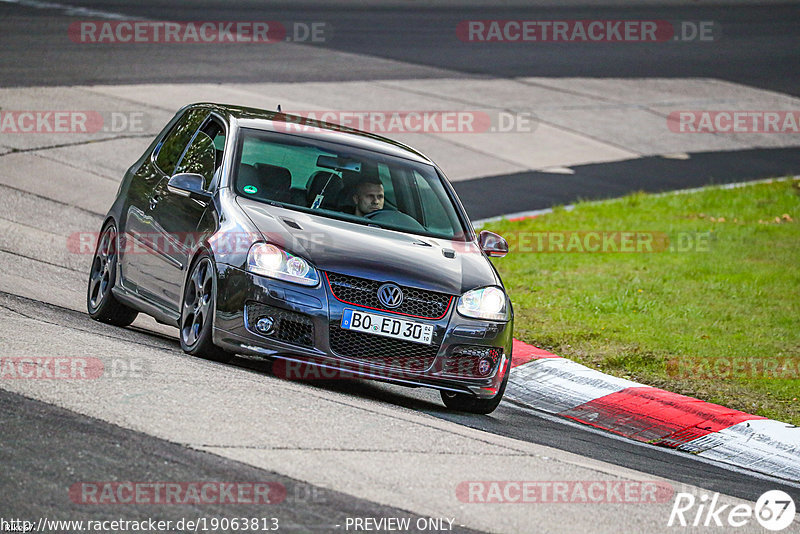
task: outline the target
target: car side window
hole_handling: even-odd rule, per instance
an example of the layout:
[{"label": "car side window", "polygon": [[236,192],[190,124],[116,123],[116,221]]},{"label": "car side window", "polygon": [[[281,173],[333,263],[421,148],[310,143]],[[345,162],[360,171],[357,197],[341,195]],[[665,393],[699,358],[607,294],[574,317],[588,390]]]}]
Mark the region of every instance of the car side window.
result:
[{"label": "car side window", "polygon": [[189,146],[175,169],[175,173],[195,173],[203,176],[204,189],[208,190],[210,186],[216,167],[216,152],[213,139],[207,133],[200,131],[196,135]]},{"label": "car side window", "polygon": [[208,118],[208,119],[201,129],[201,132],[206,134],[211,138],[215,153],[215,171],[222,165],[226,136],[225,128],[219,120],[212,116]]},{"label": "car side window", "polygon": [[168,176],[172,176],[175,172],[175,168],[187,145],[207,114],[207,110],[199,109],[194,109],[185,113],[166,137],[158,150],[156,160],[156,164],[162,172]]},{"label": "car side window", "polygon": [[195,136],[176,167],[175,172],[188,172],[200,174],[204,179],[204,189],[210,191],[215,188],[218,181],[218,175],[223,159],[225,140],[225,130],[223,125],[211,116]]},{"label": "car side window", "polygon": [[415,172],[415,181],[421,200],[422,213],[424,218],[423,222],[429,230],[440,232],[449,232],[454,230],[454,221],[450,220],[445,209],[442,204],[442,199],[440,199],[425,178]]}]

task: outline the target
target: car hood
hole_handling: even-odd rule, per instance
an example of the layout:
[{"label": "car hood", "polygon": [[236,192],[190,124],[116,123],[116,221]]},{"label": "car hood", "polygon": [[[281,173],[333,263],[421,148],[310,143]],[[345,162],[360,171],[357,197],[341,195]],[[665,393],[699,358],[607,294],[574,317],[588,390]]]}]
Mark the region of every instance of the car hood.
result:
[{"label": "car hood", "polygon": [[[237,197],[236,201],[267,241],[309,260],[320,270],[345,274],[456,295],[477,287],[501,284],[493,267],[475,243],[455,241],[403,233],[314,215]],[[445,252],[455,257],[446,257]]]}]

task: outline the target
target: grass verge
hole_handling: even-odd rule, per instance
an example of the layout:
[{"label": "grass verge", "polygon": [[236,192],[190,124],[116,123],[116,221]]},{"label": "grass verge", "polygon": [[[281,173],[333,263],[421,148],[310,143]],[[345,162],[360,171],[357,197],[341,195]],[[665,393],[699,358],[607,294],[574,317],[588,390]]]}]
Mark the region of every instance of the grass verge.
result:
[{"label": "grass verge", "polygon": [[516,314],[515,333],[518,338],[607,373],[800,426],[800,181],[792,179],[727,189],[715,188],[685,194],[653,195],[638,193],[613,201],[578,203],[572,211],[557,207],[552,213],[523,221],[497,221],[484,227],[507,237],[512,249],[507,257],[494,261],[513,300]]}]

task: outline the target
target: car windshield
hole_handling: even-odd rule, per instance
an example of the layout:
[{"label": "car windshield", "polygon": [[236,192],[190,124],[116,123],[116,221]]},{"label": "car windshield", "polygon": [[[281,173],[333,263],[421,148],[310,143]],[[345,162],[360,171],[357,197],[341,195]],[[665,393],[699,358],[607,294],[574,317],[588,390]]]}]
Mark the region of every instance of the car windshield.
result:
[{"label": "car windshield", "polygon": [[233,184],[236,193],[244,197],[322,216],[416,234],[458,240],[466,239],[465,226],[437,170],[432,166],[380,153],[302,137],[243,128],[239,138]]}]

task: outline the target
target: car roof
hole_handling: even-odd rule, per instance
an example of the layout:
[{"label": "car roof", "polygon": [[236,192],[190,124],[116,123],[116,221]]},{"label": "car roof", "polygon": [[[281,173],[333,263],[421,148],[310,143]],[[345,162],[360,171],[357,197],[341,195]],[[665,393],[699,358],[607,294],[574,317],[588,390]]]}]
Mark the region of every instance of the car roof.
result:
[{"label": "car roof", "polygon": [[190,105],[186,108],[207,108],[226,118],[230,122],[242,127],[289,134],[311,139],[332,142],[387,154],[427,164],[434,165],[432,161],[423,154],[405,144],[371,133],[339,125],[300,116],[241,106],[205,102]]}]

